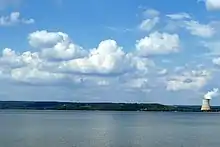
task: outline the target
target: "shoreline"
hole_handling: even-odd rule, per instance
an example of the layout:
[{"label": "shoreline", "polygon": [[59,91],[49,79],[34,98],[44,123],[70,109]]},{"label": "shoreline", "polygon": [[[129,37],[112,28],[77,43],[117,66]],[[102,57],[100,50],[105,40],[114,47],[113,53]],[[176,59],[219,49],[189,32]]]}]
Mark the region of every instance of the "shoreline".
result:
[{"label": "shoreline", "polygon": [[66,102],[61,102],[41,101],[0,101],[0,110],[63,110],[67,111],[71,110],[78,111],[76,110],[85,111],[129,111],[133,112],[137,111],[144,112],[201,112],[205,113],[216,112],[220,112],[220,106],[212,106],[210,111],[201,111],[201,106],[197,105],[165,105],[157,103],[108,103],[98,102],[94,103]]},{"label": "shoreline", "polygon": [[147,112],[151,113],[149,112],[155,113],[153,112],[157,113],[155,112],[162,113],[213,113],[211,114],[216,113],[220,113],[220,111],[211,111],[207,112],[201,111],[131,111],[133,110],[129,111],[130,110],[126,111],[128,110],[125,111],[121,110],[123,111],[111,110],[73,110],[75,109],[69,110],[65,110],[49,109],[0,109],[0,112],[7,111],[27,111],[27,112],[29,111],[44,112],[42,111],[47,112],[54,112],[52,111],[57,112],[77,112],[77,111],[81,112],[79,111],[84,112],[146,112],[147,114]]}]

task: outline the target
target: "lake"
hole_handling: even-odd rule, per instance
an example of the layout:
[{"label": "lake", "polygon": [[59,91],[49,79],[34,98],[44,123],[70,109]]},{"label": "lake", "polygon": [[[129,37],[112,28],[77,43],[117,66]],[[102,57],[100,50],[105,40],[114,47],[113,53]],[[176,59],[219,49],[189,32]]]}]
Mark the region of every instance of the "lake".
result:
[{"label": "lake", "polygon": [[3,147],[220,147],[220,141],[219,137],[220,131],[220,113],[184,113],[174,112],[170,113],[166,112],[110,112],[88,111],[46,111],[0,110],[0,146]]}]

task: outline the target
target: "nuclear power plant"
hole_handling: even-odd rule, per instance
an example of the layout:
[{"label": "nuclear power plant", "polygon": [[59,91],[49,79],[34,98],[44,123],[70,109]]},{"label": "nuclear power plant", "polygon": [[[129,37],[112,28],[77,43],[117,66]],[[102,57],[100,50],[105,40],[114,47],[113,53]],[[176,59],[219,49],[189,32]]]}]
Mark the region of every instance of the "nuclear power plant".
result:
[{"label": "nuclear power plant", "polygon": [[210,111],[211,110],[210,103],[210,99],[205,99],[204,97],[202,104],[201,111]]},{"label": "nuclear power plant", "polygon": [[204,96],[202,104],[201,111],[211,111],[210,101],[212,98],[217,96],[218,94],[219,89],[218,88],[214,88],[212,91],[208,91]]}]

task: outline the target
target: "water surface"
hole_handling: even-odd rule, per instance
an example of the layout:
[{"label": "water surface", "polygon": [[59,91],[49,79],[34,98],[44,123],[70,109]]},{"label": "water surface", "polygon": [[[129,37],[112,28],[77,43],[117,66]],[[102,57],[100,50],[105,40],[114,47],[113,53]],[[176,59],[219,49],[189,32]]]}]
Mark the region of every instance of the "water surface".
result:
[{"label": "water surface", "polygon": [[219,136],[220,132],[220,113],[176,113],[154,112],[110,112],[88,111],[16,111],[9,110],[5,111],[0,111],[0,146],[3,147],[220,147],[220,141]]}]

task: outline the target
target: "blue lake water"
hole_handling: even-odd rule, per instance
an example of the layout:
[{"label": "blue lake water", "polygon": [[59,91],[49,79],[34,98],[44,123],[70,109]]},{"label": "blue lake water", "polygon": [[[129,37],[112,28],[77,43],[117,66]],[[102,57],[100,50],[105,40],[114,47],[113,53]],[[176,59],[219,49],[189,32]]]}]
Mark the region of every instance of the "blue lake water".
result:
[{"label": "blue lake water", "polygon": [[0,146],[3,147],[220,147],[220,113],[176,113],[154,112],[109,112],[87,111],[16,111],[9,110],[5,111],[0,111]]}]

